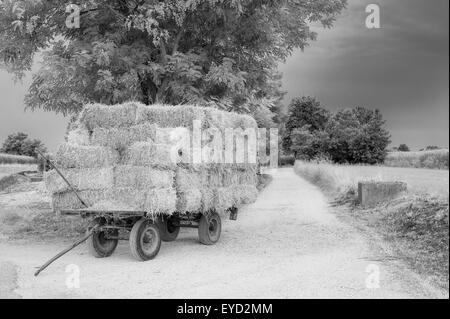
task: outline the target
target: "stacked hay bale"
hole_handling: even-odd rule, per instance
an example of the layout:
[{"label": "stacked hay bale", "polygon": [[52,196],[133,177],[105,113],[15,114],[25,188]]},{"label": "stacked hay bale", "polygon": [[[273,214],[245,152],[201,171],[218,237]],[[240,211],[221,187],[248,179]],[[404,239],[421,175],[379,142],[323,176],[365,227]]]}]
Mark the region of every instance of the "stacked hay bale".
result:
[{"label": "stacked hay bale", "polygon": [[[55,157],[55,163],[77,191],[82,199],[93,209],[106,210],[124,210],[143,211],[153,214],[165,214],[208,211],[214,209],[219,212],[255,201],[257,194],[256,163],[224,164],[220,162],[193,163],[193,132],[194,120],[198,122],[202,130],[216,129],[223,135],[226,128],[238,129],[257,128],[255,120],[248,116],[207,108],[188,106],[143,105],[139,103],[130,102],[125,104],[110,106],[94,104],[85,107],[69,133],[67,142],[59,147]],[[83,208],[81,203],[59,175],[54,171],[50,171],[44,175],[48,190],[53,193],[53,207],[55,211]],[[201,146],[205,147],[213,141],[202,139]],[[184,142],[179,144],[183,136]]]}]

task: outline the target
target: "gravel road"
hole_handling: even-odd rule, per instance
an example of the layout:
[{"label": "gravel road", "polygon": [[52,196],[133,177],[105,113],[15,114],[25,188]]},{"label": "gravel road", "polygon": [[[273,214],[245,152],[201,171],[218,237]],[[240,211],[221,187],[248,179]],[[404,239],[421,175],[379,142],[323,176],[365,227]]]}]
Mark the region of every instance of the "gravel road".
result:
[{"label": "gravel road", "polygon": [[[158,258],[148,262],[138,262],[132,258],[127,242],[121,243],[113,256],[102,260],[91,257],[84,246],[79,247],[52,265],[37,277],[32,277],[36,267],[62,249],[67,244],[15,244],[6,242],[0,243],[0,297],[51,298],[290,298],[437,298],[449,296],[430,286],[424,280],[407,269],[400,261],[390,257],[389,252],[379,243],[339,220],[327,203],[326,199],[318,189],[296,175],[290,167],[269,172],[275,177],[272,182],[260,195],[256,203],[241,209],[237,221],[223,220],[222,235],[220,242],[214,246],[203,246],[198,243],[196,229],[183,229],[177,242],[163,243]],[[70,280],[76,272],[79,268],[79,287]]]}]

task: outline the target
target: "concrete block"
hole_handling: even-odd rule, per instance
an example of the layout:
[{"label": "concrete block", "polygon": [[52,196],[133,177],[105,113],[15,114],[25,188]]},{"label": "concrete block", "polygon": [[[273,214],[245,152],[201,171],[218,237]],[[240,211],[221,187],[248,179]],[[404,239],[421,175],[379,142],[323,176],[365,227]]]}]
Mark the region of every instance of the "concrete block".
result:
[{"label": "concrete block", "polygon": [[360,205],[367,207],[374,206],[380,203],[388,201],[394,199],[398,197],[407,191],[407,184],[403,182],[358,182],[358,198]]}]

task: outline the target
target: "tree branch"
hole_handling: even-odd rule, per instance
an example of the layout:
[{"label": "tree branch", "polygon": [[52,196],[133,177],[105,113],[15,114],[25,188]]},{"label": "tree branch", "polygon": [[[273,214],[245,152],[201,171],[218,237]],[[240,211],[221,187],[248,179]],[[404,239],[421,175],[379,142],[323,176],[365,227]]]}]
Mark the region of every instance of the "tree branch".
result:
[{"label": "tree branch", "polygon": [[172,56],[175,55],[175,54],[178,50],[179,43],[181,39],[182,33],[183,35],[183,30],[180,30],[175,39],[174,46],[172,52]]},{"label": "tree branch", "polygon": [[160,42],[161,58],[162,62],[166,63],[167,61],[167,53],[166,46],[163,39],[161,38],[159,42]]}]

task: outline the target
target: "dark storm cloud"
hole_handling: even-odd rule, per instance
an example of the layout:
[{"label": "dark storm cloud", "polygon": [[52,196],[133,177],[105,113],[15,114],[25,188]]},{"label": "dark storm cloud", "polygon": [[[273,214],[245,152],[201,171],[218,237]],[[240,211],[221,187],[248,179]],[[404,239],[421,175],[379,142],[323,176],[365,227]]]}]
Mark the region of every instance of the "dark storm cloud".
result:
[{"label": "dark storm cloud", "polygon": [[366,15],[365,10],[366,5],[374,2],[350,0],[348,9],[338,20],[334,28],[330,30],[315,28],[319,35],[318,41],[313,43],[305,51],[294,54],[281,69],[284,74],[284,86],[288,93],[287,102],[294,96],[305,95],[314,95],[326,106],[332,110],[344,107],[362,106],[381,109],[387,120],[394,145],[403,142],[417,148],[432,144],[448,146],[448,84],[448,55],[449,51],[448,32],[448,0],[421,1],[415,0],[378,1],[381,12],[381,29],[366,29],[365,24]]}]

